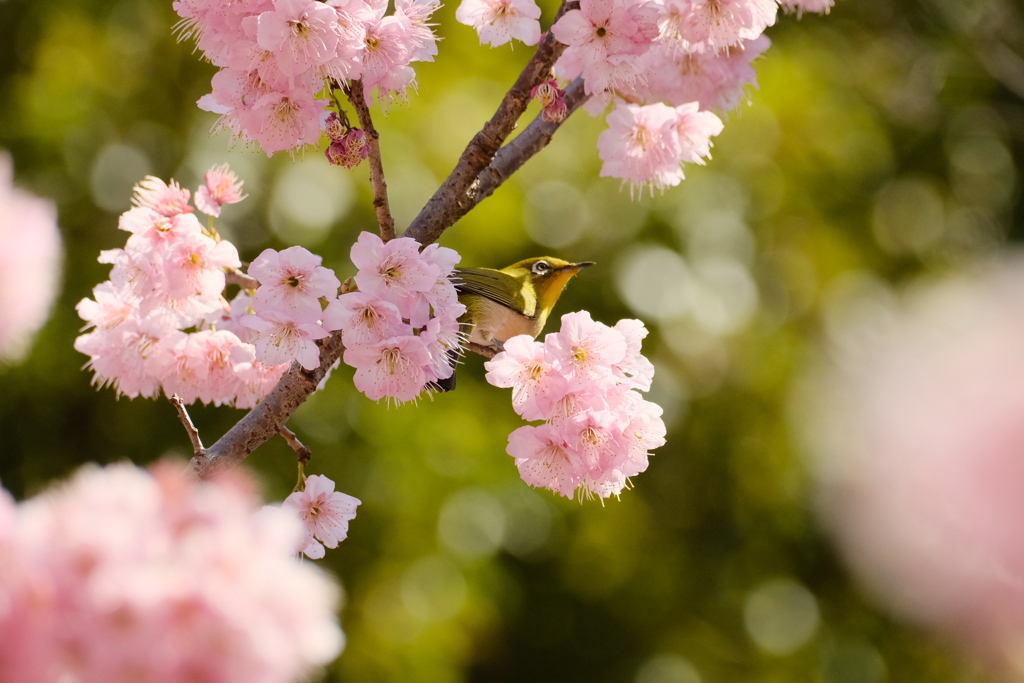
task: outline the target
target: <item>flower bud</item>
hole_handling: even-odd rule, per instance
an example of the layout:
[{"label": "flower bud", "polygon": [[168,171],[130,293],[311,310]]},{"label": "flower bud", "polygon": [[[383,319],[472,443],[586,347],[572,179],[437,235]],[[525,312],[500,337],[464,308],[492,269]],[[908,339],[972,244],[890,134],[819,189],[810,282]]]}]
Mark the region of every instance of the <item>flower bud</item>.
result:
[{"label": "flower bud", "polygon": [[352,128],[339,140],[335,140],[324,152],[330,164],[343,166],[350,169],[359,165],[368,155],[368,150],[365,140],[365,133],[362,129]]},{"label": "flower bud", "polygon": [[537,100],[543,105],[542,116],[545,121],[555,123],[563,121],[567,115],[567,106],[565,102],[565,91],[557,86],[557,82],[553,79],[549,79],[534,87],[530,96]]},{"label": "flower bud", "polygon": [[345,125],[337,113],[332,111],[328,115],[324,123],[324,129],[327,135],[331,138],[332,142],[339,142],[344,139],[348,131]]}]

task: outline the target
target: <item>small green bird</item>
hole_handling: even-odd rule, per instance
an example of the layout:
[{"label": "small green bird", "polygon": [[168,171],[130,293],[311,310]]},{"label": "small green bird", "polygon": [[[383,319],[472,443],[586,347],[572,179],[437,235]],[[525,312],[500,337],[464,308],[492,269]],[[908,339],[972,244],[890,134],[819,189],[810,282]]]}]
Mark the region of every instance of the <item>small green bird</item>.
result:
[{"label": "small green bird", "polygon": [[[468,310],[459,321],[472,326],[467,340],[496,351],[502,351],[504,342],[515,336],[525,334],[535,338],[542,330],[548,317],[570,279],[582,269],[595,264],[590,261],[575,263],[547,256],[522,260],[502,269],[478,268],[456,268],[456,288],[459,294],[459,300]],[[455,388],[455,374],[437,383],[441,391],[449,391]]]}]

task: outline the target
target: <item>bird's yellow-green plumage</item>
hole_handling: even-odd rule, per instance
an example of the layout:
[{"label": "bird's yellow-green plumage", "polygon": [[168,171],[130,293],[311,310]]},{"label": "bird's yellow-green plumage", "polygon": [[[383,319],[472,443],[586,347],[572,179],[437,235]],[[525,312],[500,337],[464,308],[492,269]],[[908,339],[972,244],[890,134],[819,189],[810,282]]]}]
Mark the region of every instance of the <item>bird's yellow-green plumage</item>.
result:
[{"label": "bird's yellow-green plumage", "polygon": [[535,337],[541,332],[548,317],[569,280],[582,269],[594,263],[590,262],[573,263],[553,257],[543,256],[523,260],[501,269],[475,268],[457,268],[459,299],[468,307],[463,321],[472,324],[469,341],[500,351],[505,341],[514,336],[525,334]]}]

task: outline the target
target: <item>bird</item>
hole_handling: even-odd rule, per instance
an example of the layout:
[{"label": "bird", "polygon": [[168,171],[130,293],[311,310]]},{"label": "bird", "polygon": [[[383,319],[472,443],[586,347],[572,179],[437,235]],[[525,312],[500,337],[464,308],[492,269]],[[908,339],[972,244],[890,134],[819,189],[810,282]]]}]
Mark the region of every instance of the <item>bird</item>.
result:
[{"label": "bird", "polygon": [[[522,260],[500,269],[469,267],[456,268],[454,279],[460,302],[468,309],[459,321],[469,328],[467,341],[495,352],[501,352],[506,341],[512,337],[525,334],[535,338],[540,334],[551,312],[571,278],[584,268],[594,265],[590,260],[576,263],[549,256],[541,256]],[[455,389],[455,373],[451,377],[436,381],[436,386],[441,392]]]}]

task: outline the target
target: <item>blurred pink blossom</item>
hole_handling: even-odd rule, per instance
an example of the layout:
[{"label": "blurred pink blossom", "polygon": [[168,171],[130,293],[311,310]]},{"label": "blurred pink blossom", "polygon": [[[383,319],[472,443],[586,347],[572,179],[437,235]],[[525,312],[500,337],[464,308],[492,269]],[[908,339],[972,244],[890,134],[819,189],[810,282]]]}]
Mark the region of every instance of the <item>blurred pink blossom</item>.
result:
[{"label": "blurred pink blossom", "polygon": [[0,251],[0,362],[20,360],[27,352],[32,339],[48,318],[50,308],[57,294],[61,271],[61,240],[56,221],[56,209],[52,203],[13,187],[13,168],[9,157],[0,152],[0,243],[3,247]]},{"label": "blurred pink blossom", "polygon": [[807,382],[795,424],[806,431],[815,460],[821,506],[846,558],[872,593],[899,614],[951,636],[979,654],[1024,673],[1020,659],[1008,656],[1024,639],[1024,465],[1024,261],[1020,258],[984,264],[969,274],[922,286],[892,303],[857,308],[875,311],[836,327],[829,363]]},{"label": "blurred pink blossom", "polygon": [[151,474],[128,464],[84,467],[68,482],[17,506],[0,490],[0,620],[0,681],[103,681],[107,683],[214,681],[222,683],[283,683],[296,680],[333,660],[345,642],[334,615],[339,590],[323,572],[294,558],[302,527],[292,513],[276,509],[260,511],[251,483],[237,473],[221,481],[199,483],[188,479],[180,465],[158,465]]}]

